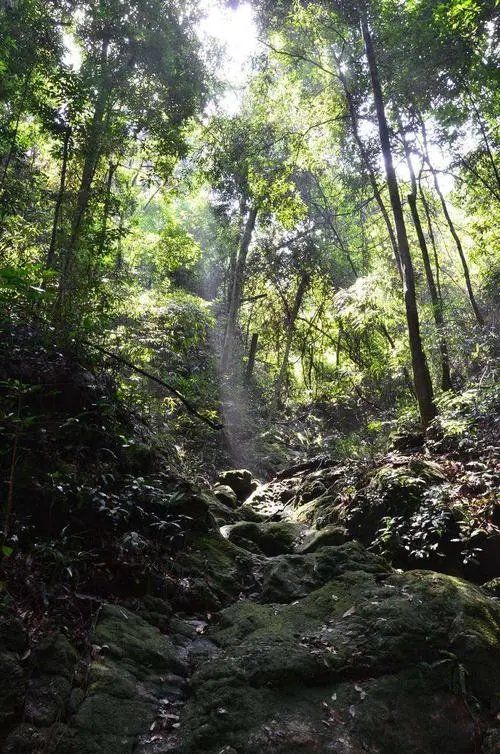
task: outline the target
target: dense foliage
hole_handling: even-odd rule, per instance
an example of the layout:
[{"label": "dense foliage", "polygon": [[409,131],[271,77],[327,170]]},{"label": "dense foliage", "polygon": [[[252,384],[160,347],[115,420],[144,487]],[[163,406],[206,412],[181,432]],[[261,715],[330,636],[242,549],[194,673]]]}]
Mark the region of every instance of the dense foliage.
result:
[{"label": "dense foliage", "polygon": [[[179,394],[211,423],[223,422],[226,451],[238,460],[264,466],[299,441],[320,445],[326,435],[338,448],[352,430],[369,445],[377,431],[403,423],[439,424],[439,411],[472,382],[486,389],[493,382],[499,272],[498,206],[500,191],[495,123],[498,111],[496,11],[493,3],[444,1],[338,3],[310,2],[254,3],[259,35],[251,70],[236,106],[226,106],[220,74],[221,50],[197,32],[202,12],[195,2],[127,2],[92,0],[83,3],[18,0],[4,4],[0,12],[0,282],[2,311],[22,325],[42,320],[61,342],[109,352],[91,352],[116,376],[121,393],[173,441],[213,461],[220,443],[211,430],[185,414]],[[296,418],[289,435],[275,422]],[[162,386],[131,365],[159,378]]]}]

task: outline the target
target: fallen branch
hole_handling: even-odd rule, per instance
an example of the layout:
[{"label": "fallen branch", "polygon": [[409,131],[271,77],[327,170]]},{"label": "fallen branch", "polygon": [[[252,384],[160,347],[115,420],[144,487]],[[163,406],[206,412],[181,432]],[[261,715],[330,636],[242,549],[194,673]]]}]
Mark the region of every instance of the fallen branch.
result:
[{"label": "fallen branch", "polygon": [[96,344],[81,338],[79,341],[91,347],[113,359],[123,365],[165,388],[181,402],[187,410],[191,414],[215,430],[219,430],[224,427],[221,423],[213,421],[201,413],[173,386],[162,379],[135,365],[123,357],[116,354]]},{"label": "fallen branch", "polygon": [[[117,362],[123,365],[165,388],[181,402],[187,410],[191,414],[215,430],[219,430],[223,428],[223,424],[213,421],[199,412],[176,388],[162,379],[137,366],[128,360],[92,342],[80,337],[79,342],[91,347],[113,359]],[[48,324],[45,319],[32,311],[30,315],[47,326]]]}]

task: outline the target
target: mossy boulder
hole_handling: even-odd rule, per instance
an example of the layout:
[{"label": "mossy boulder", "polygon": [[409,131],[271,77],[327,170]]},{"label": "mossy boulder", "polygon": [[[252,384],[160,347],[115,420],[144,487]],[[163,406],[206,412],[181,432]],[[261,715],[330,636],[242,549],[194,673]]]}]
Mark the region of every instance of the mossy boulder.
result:
[{"label": "mossy boulder", "polygon": [[482,588],[491,596],[500,599],[500,577],[497,577],[482,585]]},{"label": "mossy boulder", "polygon": [[74,754],[75,750],[74,743],[74,731],[64,723],[58,722],[48,727],[39,728],[30,723],[22,723],[13,730],[8,737],[2,750],[6,754],[36,754],[43,752],[50,754]]},{"label": "mossy boulder", "polygon": [[224,503],[217,496],[211,496],[209,503],[210,510],[218,527],[222,527],[222,526],[235,523],[240,520],[239,510],[238,512],[235,508]]},{"label": "mossy boulder", "polygon": [[322,547],[329,546],[337,546],[346,542],[349,537],[347,530],[343,527],[328,525],[323,528],[318,530],[312,530],[306,537],[297,549],[297,552],[305,554],[315,551]]},{"label": "mossy boulder", "polygon": [[217,481],[220,485],[227,486],[235,493],[239,502],[243,502],[257,489],[258,485],[257,481],[253,479],[251,472],[245,469],[234,469],[223,472],[218,476]]},{"label": "mossy boulder", "polygon": [[238,505],[238,499],[236,493],[229,485],[225,484],[217,484],[212,490],[213,495],[221,502],[225,505],[230,508],[236,508]]},{"label": "mossy boulder", "polygon": [[340,515],[351,534],[367,544],[372,542],[375,538],[384,518],[394,516],[409,517],[420,508],[424,500],[424,495],[428,495],[430,488],[442,485],[446,482],[446,476],[440,466],[436,463],[417,458],[408,460],[403,457],[394,462],[384,464],[368,474],[364,484],[357,492],[349,504]]},{"label": "mossy boulder", "polygon": [[271,556],[292,552],[296,543],[302,537],[305,527],[299,524],[288,521],[274,522],[248,522],[244,521],[224,528],[224,533],[231,542],[245,548]]},{"label": "mossy boulder", "polygon": [[259,599],[263,602],[291,602],[303,597],[332,579],[351,571],[376,574],[382,577],[390,571],[390,566],[381,558],[370,553],[357,542],[353,541],[337,547],[330,546],[321,548],[314,552],[303,555],[295,554],[278,556],[263,563],[260,568],[260,577],[261,585]]},{"label": "mossy boulder", "polygon": [[167,582],[168,593],[172,601],[178,608],[192,612],[194,610],[216,610],[234,600],[244,588],[249,588],[254,582],[254,572],[259,567],[261,558],[239,547],[218,534],[202,536],[193,539],[183,551],[178,554],[175,560],[173,578],[169,578]]},{"label": "mossy boulder", "polygon": [[500,667],[500,606],[480,589],[458,579],[426,571],[382,575],[383,561],[378,572],[348,569],[302,598],[287,604],[260,604],[251,600],[240,601],[222,612],[220,622],[210,633],[220,652],[198,669],[192,679],[193,694],[181,719],[185,752],[217,753],[231,746],[240,754],[267,752],[367,752],[426,754],[437,751],[447,754],[468,754],[478,743],[478,731],[491,724],[497,702]]},{"label": "mossy boulder", "polygon": [[45,638],[38,644],[34,653],[33,663],[38,673],[46,675],[57,675],[69,679],[73,676],[75,664],[78,658],[78,654],[74,647],[64,635],[59,633],[55,633]]},{"label": "mossy boulder", "polygon": [[172,642],[157,629],[138,615],[120,606],[104,605],[92,637],[95,656],[88,670],[88,689],[71,722],[75,732],[75,749],[83,754],[132,752],[137,736],[148,731],[157,714],[160,701],[165,698],[173,678],[178,677],[181,685],[187,670]]}]

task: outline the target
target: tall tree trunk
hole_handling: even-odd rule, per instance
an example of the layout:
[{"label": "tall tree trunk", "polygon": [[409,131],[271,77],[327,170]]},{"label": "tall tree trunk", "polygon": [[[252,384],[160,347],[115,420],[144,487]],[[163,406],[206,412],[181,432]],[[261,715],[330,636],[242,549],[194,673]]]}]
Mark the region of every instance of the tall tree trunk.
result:
[{"label": "tall tree trunk", "polygon": [[[488,137],[487,129],[473,95],[466,83],[462,80],[462,84],[468,96],[477,119],[479,127],[484,143],[487,155],[493,171],[496,181],[497,189],[500,189],[500,175],[495,157],[492,152]],[[495,191],[495,194],[498,199],[498,195]]]},{"label": "tall tree trunk", "polygon": [[245,376],[245,381],[247,385],[250,382],[253,374],[258,343],[258,333],[253,333],[252,336],[250,346],[248,359]]},{"label": "tall tree trunk", "polygon": [[121,208],[119,215],[118,231],[117,252],[115,264],[115,271],[120,272],[123,268],[123,235],[125,220],[125,209]]},{"label": "tall tree trunk", "polygon": [[343,327],[341,322],[339,322],[338,327],[338,333],[336,345],[336,354],[335,359],[336,369],[340,368],[341,364],[341,345],[343,333]]},{"label": "tall tree trunk", "polygon": [[471,281],[469,269],[461,241],[450,215],[445,198],[440,188],[436,172],[432,166],[428,163],[433,176],[434,186],[440,200],[443,211],[448,227],[453,238],[461,261],[465,283],[470,303],[477,321],[479,325],[484,326],[484,319],[476,300]]},{"label": "tall tree trunk", "polygon": [[84,162],[70,232],[61,274],[57,307],[59,311],[63,299],[68,297],[71,271],[78,250],[83,222],[90,200],[93,181],[98,164],[102,145],[102,134],[105,116],[112,85],[106,71],[109,42],[106,38],[102,43],[100,69],[101,67],[101,79],[91,123],[87,135]]},{"label": "tall tree trunk", "polygon": [[438,292],[434,278],[426,241],[421,222],[417,204],[417,182],[413,167],[411,156],[411,151],[407,142],[401,122],[400,123],[404,152],[410,176],[411,192],[407,197],[421,252],[428,290],[431,301],[435,325],[438,335],[441,360],[441,378],[442,390],[447,391],[453,389],[451,378],[448,348],[444,333],[445,326],[442,301]]},{"label": "tall tree trunk", "polygon": [[389,131],[373,42],[366,17],[362,16],[361,27],[369,69],[377,117],[379,133],[389,193],[396,231],[398,248],[402,272],[404,298],[415,389],[422,423],[424,430],[436,415],[431,378],[422,344],[416,298],[414,274],[404,217],[393,160],[389,134]]},{"label": "tall tree trunk", "polygon": [[221,366],[223,371],[227,370],[230,355],[231,355],[234,345],[236,326],[241,300],[243,289],[247,255],[255,226],[257,215],[257,207],[251,207],[247,216],[239,247],[234,273],[234,277],[231,292],[227,322],[224,340]]},{"label": "tall tree trunk", "polygon": [[275,411],[280,407],[283,387],[288,367],[289,359],[294,333],[295,325],[303,300],[305,294],[309,285],[310,279],[309,273],[303,271],[296,292],[292,308],[290,311],[288,318],[284,352],[279,372],[275,383],[273,403],[272,407]]},{"label": "tall tree trunk", "polygon": [[436,272],[436,283],[439,296],[441,301],[443,300],[440,278],[440,265],[437,250],[437,246],[433,228],[431,215],[429,205],[421,182],[419,177],[419,191],[422,204],[426,218],[428,234],[433,251],[434,259],[434,264]]},{"label": "tall tree trunk", "polygon": [[0,191],[3,191],[4,186],[8,170],[14,154],[16,145],[20,122],[25,108],[25,100],[26,96],[33,72],[33,67],[26,73],[21,93],[21,99],[17,114],[13,132],[9,147],[9,150],[6,156],[6,160],[0,183]]},{"label": "tall tree trunk", "polygon": [[339,65],[339,77],[343,87],[347,102],[352,132],[367,171],[369,181],[387,229],[399,274],[402,276],[401,261],[396,236],[388,212],[381,194],[373,168],[371,164],[370,158],[359,133],[358,122],[358,116],[353,96],[348,86],[347,80]]},{"label": "tall tree trunk", "polygon": [[454,240],[461,263],[465,282],[469,300],[478,324],[484,326],[484,318],[476,301],[471,281],[469,268],[460,238],[450,215],[446,201],[440,187],[437,174],[429,158],[428,146],[426,129],[424,121],[420,114],[419,118],[422,130],[425,154],[425,159],[432,175],[435,190],[439,198],[443,212],[445,218],[450,232]]},{"label": "tall tree trunk", "polygon": [[98,256],[100,258],[102,257],[106,240],[107,226],[111,202],[113,177],[117,168],[117,164],[110,161],[109,164],[107,178],[103,211],[101,233]]},{"label": "tall tree trunk", "polygon": [[69,146],[71,134],[71,129],[68,124],[65,130],[63,145],[62,163],[61,170],[59,188],[55,205],[51,239],[46,262],[48,268],[53,267],[55,257],[60,215],[65,193],[67,169],[69,153]]}]

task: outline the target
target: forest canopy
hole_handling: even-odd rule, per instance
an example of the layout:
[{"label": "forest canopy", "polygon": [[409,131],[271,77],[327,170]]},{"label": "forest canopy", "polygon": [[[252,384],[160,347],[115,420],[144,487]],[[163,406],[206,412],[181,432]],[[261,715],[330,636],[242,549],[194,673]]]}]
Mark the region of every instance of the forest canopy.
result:
[{"label": "forest canopy", "polygon": [[122,393],[167,432],[191,432],[187,407],[224,429],[230,452],[250,453],[276,417],[309,416],[298,434],[306,440],[325,417],[369,437],[378,426],[421,425],[426,430],[466,390],[491,385],[498,319],[500,175],[498,165],[498,18],[494,3],[463,0],[215,3],[115,0],[5,0],[0,10],[0,304],[18,323],[42,322],[59,340],[87,350],[116,374]]}]

